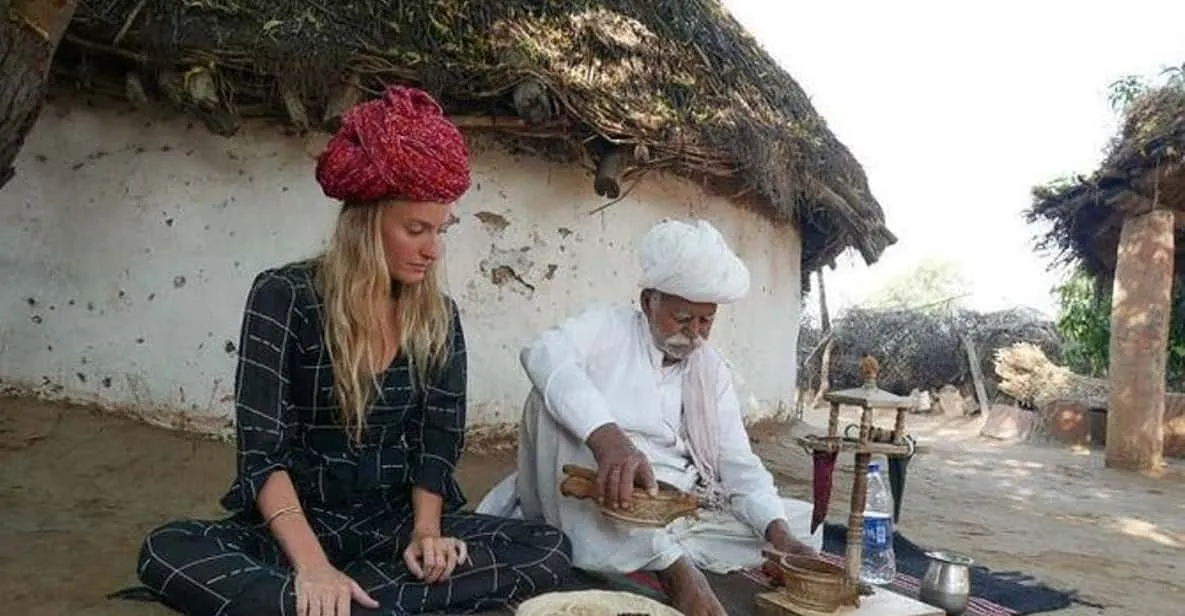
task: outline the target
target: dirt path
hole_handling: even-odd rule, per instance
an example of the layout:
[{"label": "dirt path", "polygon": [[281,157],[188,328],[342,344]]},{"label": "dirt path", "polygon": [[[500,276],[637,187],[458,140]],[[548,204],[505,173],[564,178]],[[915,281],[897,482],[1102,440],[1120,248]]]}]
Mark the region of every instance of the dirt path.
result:
[{"label": "dirt path", "polygon": [[[1103,469],[1098,454],[991,442],[976,438],[977,423],[964,420],[914,419],[912,432],[934,444],[935,452],[912,463],[900,529],[917,543],[968,552],[992,568],[1030,572],[1055,586],[1078,588],[1088,599],[1108,606],[1104,611],[1080,606],[1058,613],[1063,616],[1092,614],[1177,615],[1185,595],[1185,482],[1181,478],[1149,479]],[[134,562],[144,533],[167,519],[185,516],[218,516],[217,502],[232,474],[233,454],[231,447],[103,415],[85,408],[0,397],[0,596],[7,597],[13,613],[43,616],[163,616],[167,612],[154,606],[104,600],[105,593],[134,583]],[[785,444],[801,426],[763,425],[753,431],[756,447],[778,476],[786,495],[809,499],[809,462],[802,450]],[[462,486],[475,500],[514,464],[508,450],[466,455],[460,470]],[[843,522],[849,473],[838,476],[831,520]],[[824,420],[812,414],[807,420],[821,426]]]}]

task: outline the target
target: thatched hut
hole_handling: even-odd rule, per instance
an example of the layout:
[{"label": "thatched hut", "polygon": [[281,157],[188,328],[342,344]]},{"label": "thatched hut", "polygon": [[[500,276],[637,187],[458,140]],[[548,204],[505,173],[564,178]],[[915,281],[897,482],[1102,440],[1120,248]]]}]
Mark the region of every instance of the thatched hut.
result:
[{"label": "thatched hut", "polygon": [[1027,214],[1029,220],[1052,223],[1041,245],[1058,252],[1062,259],[1079,264],[1103,285],[1113,284],[1109,380],[1111,385],[1107,427],[1107,464],[1112,466],[1143,469],[1159,466],[1164,442],[1165,370],[1173,281],[1185,274],[1181,236],[1185,212],[1185,86],[1173,85],[1143,94],[1129,109],[1122,128],[1100,168],[1092,176],[1035,191],[1035,203]]},{"label": "thatched hut", "polygon": [[[239,306],[251,276],[261,268],[314,250],[335,212],[312,183],[310,161],[345,106],[378,92],[384,82],[416,85],[432,92],[471,138],[476,186],[458,206],[459,224],[450,232],[448,275],[470,330],[475,422],[494,424],[512,420],[525,390],[513,350],[535,332],[594,300],[628,301],[634,296],[632,243],[646,226],[665,216],[705,215],[716,221],[754,270],[754,294],[732,310],[719,336],[743,376],[742,393],[751,413],[771,411],[793,395],[797,322],[806,275],[853,248],[870,264],[895,240],[856,160],[829,130],[801,89],[716,1],[664,2],[356,2],[329,4],[299,0],[82,0],[56,58],[56,93],[24,149],[12,188],[6,189],[0,259],[18,270],[15,347],[31,362],[0,362],[0,379],[47,383],[118,405],[191,408],[203,419],[225,416]],[[71,325],[50,326],[72,312]],[[70,227],[42,224],[48,217]]]}]

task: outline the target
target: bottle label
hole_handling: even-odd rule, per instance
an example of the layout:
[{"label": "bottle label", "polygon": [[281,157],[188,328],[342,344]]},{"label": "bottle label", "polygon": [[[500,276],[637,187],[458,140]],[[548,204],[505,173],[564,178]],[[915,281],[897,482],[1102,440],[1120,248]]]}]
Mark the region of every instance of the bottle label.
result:
[{"label": "bottle label", "polygon": [[863,541],[865,550],[882,550],[890,547],[892,539],[891,518],[885,517],[880,517],[874,518],[866,517],[864,520],[864,536]]}]

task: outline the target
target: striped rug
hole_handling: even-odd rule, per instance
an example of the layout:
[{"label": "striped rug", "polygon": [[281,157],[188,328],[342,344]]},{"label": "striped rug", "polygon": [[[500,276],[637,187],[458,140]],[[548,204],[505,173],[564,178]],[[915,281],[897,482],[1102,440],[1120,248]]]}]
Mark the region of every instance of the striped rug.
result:
[{"label": "striped rug", "polygon": [[[965,616],[1017,616],[1017,612],[988,600],[973,597],[970,601]],[[893,582],[886,586],[891,590],[911,598],[917,598],[920,583],[918,579],[898,572]],[[653,574],[646,572],[636,572],[625,576],[631,581],[661,595],[661,586]],[[770,580],[760,569],[746,570],[742,575],[754,585],[753,592],[771,589]],[[842,566],[843,559],[830,554],[823,554],[823,559]],[[726,602],[729,597],[721,597]]]}]

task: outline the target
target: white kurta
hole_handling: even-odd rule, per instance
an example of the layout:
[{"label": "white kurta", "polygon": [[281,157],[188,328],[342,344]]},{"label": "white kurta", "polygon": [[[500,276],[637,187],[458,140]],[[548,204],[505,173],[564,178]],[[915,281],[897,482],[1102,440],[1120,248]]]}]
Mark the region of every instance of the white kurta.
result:
[{"label": "white kurta", "polygon": [[682,555],[690,556],[700,567],[720,573],[758,565],[765,528],[776,519],[785,519],[796,536],[818,550],[821,546],[821,532],[808,537],[811,503],[779,497],[771,475],[751,449],[729,371],[718,354],[706,348],[707,360],[719,363],[708,373],[718,375],[717,382],[708,385],[714,389],[720,429],[719,475],[732,507],[722,512],[702,511],[700,520],[679,520],[663,529],[628,528],[601,515],[593,502],[564,497],[557,491],[565,463],[595,468],[595,460],[585,443],[589,434],[606,423],[616,422],[650,461],[658,480],[691,491],[700,476],[691,460],[682,420],[683,364],[664,367],[644,315],[635,308],[596,306],[548,331],[523,350],[520,358],[533,386],[527,400],[520,429],[518,470],[495,487],[477,508],[481,513],[542,519],[564,531],[572,541],[575,566],[594,571],[626,572],[666,568]]}]

